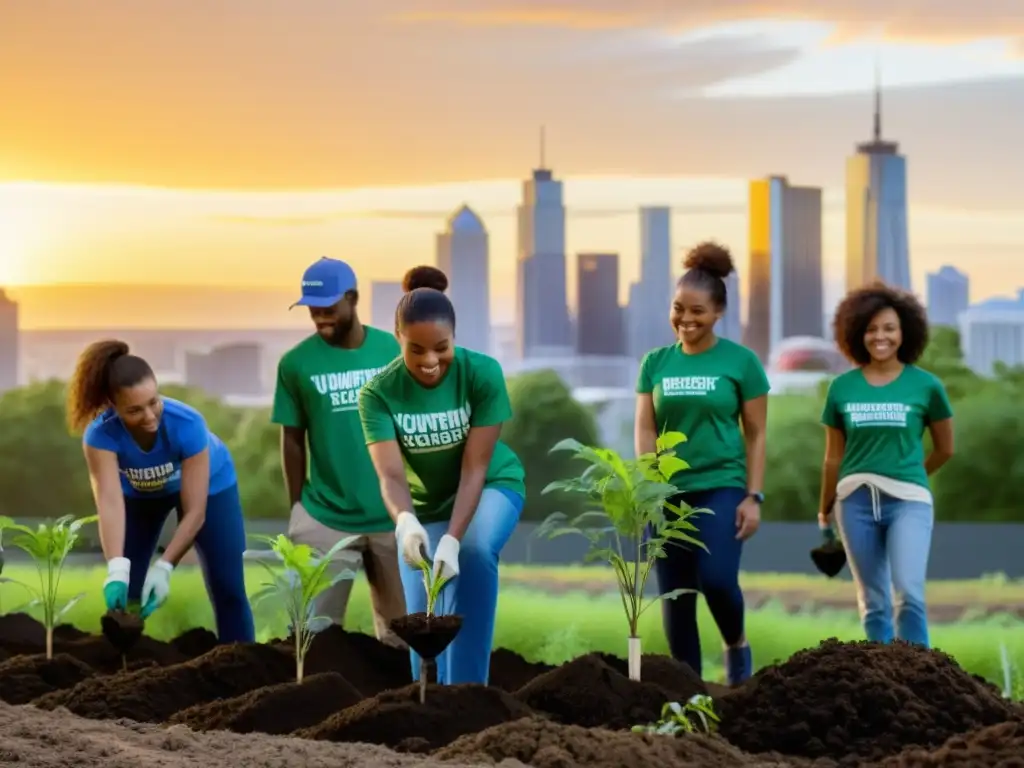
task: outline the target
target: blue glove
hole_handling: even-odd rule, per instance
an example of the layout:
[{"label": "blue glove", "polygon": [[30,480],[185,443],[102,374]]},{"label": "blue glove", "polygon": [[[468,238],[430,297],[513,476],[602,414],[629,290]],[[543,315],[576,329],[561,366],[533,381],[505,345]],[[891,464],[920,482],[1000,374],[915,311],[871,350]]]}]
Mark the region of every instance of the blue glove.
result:
[{"label": "blue glove", "polygon": [[103,586],[104,599],[108,610],[123,610],[127,609],[128,593],[128,587],[130,575],[130,561],[122,556],[108,561],[108,575]]}]

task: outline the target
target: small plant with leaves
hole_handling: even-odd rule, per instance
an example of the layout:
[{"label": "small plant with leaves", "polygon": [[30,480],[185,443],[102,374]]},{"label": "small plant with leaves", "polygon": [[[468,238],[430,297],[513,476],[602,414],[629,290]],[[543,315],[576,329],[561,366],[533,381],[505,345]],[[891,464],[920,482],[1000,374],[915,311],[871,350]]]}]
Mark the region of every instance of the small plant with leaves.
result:
[{"label": "small plant with leaves", "polygon": [[0,518],[0,532],[7,531],[11,534],[9,543],[27,553],[34,561],[39,581],[39,588],[5,577],[0,577],[0,582],[18,584],[30,592],[35,599],[28,606],[40,606],[46,635],[46,659],[53,659],[53,632],[61,618],[86,594],[81,592],[62,605],[57,604],[60,581],[66,559],[79,539],[79,533],[85,525],[96,522],[98,518],[93,516],[76,519],[72,516],[64,516],[51,523],[40,523],[36,529],[18,523],[7,517]]},{"label": "small plant with leaves", "polygon": [[577,477],[549,484],[542,493],[557,491],[583,494],[594,507],[571,519],[561,513],[552,514],[538,527],[537,535],[550,538],[570,534],[581,535],[588,539],[590,546],[586,562],[605,561],[613,568],[628,626],[628,669],[630,679],[640,680],[641,641],[638,633],[639,621],[648,608],[661,599],[671,599],[695,590],[677,589],[652,599],[645,599],[645,588],[656,560],[665,557],[667,545],[692,545],[707,549],[695,536],[697,529],[691,520],[694,515],[711,511],[669,501],[681,491],[668,481],[679,472],[689,468],[689,464],[675,455],[676,447],[687,440],[680,432],[666,432],[657,439],[655,451],[628,461],[611,449],[586,446],[573,439],[562,440],[550,452],[569,451],[589,465]]},{"label": "small plant with leaves", "polygon": [[684,705],[677,702],[669,702],[663,706],[660,721],[651,724],[634,726],[631,730],[637,733],[643,733],[674,736],[684,733],[710,733],[716,730],[720,719],[714,709],[714,702],[710,696],[698,694],[692,697]]},{"label": "small plant with leaves", "polygon": [[251,599],[255,606],[269,600],[276,606],[284,606],[294,636],[296,664],[296,683],[303,683],[305,658],[315,635],[331,624],[331,618],[315,615],[315,601],[318,596],[341,580],[354,578],[355,573],[348,568],[332,574],[330,568],[334,555],[358,539],[355,535],[341,540],[324,553],[320,553],[308,545],[293,543],[284,533],[274,537],[262,536],[254,537],[269,544],[273,557],[273,565],[262,557],[263,553],[247,550],[244,557],[256,560],[267,570],[270,578]]},{"label": "small plant with leaves", "polygon": [[418,567],[421,570],[426,594],[426,613],[429,618],[435,615],[436,604],[441,592],[450,580],[450,578],[441,577],[439,574],[435,576],[433,569],[433,565],[430,561],[425,559],[419,563]]}]

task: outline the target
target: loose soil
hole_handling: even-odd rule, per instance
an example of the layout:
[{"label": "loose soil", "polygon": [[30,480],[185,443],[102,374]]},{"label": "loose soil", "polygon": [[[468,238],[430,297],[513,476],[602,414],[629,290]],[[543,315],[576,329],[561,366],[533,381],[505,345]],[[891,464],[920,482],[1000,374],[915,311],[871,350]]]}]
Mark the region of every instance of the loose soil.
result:
[{"label": "loose soil", "polygon": [[750,753],[771,751],[810,758],[830,757],[852,765],[893,756],[908,747],[936,747],[952,736],[977,728],[1012,720],[1021,710],[1002,698],[997,688],[963,671],[948,655],[899,642],[883,645],[865,642],[847,643],[827,639],[816,648],[798,652],[786,662],[761,669],[748,684],[720,700],[721,734],[733,744]]},{"label": "loose soil", "polygon": [[462,616],[453,615],[431,616],[423,611],[398,618],[391,622],[390,627],[395,634],[424,659],[433,660],[448,647],[462,627]]},{"label": "loose soil", "polygon": [[[730,691],[704,684],[688,667],[665,657],[644,656],[640,682],[628,680],[624,659],[594,652],[552,669],[503,650],[492,654],[492,686],[427,686],[427,704],[420,705],[406,653],[332,626],[313,639],[303,684],[295,684],[294,645],[287,641],[213,647],[210,632],[192,631],[166,644],[143,636],[130,652],[129,672],[118,671],[120,655],[107,639],[61,627],[55,634],[55,659],[41,657],[42,628],[26,616],[0,617],[0,650],[11,657],[0,662],[0,700],[32,703],[19,708],[0,703],[0,763],[36,768],[64,765],[145,768],[279,766],[426,767],[499,764],[507,768],[608,768],[632,764],[664,767],[912,768],[928,766],[1024,768],[1024,708],[1003,700],[995,688],[963,671],[947,655],[903,644],[841,643],[833,639],[759,672],[749,683]],[[710,688],[723,722],[719,735],[654,736],[629,733],[630,726],[656,722],[666,701],[682,702]],[[398,752],[431,753],[428,760]]]},{"label": "loose soil", "polygon": [[259,732],[269,734],[281,735],[319,724],[332,714],[358,704],[364,697],[341,675],[332,672],[306,677],[301,684],[292,682],[269,686],[232,698],[197,705],[176,713],[169,719],[169,723],[186,725],[196,731],[227,730],[239,733]]},{"label": "loose soil", "polygon": [[144,628],[144,621],[139,615],[124,611],[116,610],[110,610],[101,619],[101,629],[102,633],[110,643],[119,653],[126,654],[131,651],[141,638]]}]

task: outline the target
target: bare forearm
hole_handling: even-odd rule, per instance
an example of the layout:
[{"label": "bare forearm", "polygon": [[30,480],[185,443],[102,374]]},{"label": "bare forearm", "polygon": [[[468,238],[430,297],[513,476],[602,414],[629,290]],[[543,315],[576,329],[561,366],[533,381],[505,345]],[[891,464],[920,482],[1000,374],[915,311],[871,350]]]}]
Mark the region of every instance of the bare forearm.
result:
[{"label": "bare forearm", "polygon": [[307,452],[304,440],[285,438],[282,442],[282,464],[286,489],[290,507],[301,501],[303,489],[307,475]]},{"label": "bare forearm", "polygon": [[746,440],[747,477],[748,492],[764,492],[764,483],[766,447],[766,440],[763,434],[749,436]]},{"label": "bare forearm", "polygon": [[98,526],[103,554],[106,560],[123,557],[125,533],[125,508],[123,496],[118,494],[116,498],[97,499]]},{"label": "bare forearm", "polygon": [[836,497],[836,488],[838,480],[839,462],[827,460],[823,463],[821,477],[821,487],[819,505],[819,512],[824,513],[828,512],[832,506]]},{"label": "bare forearm", "polygon": [[486,478],[486,468],[481,471],[477,470],[471,472],[463,471],[457,491],[448,528],[448,534],[461,541],[472,520],[481,498]]},{"label": "bare forearm", "polygon": [[634,446],[637,458],[646,454],[655,453],[657,444],[657,432],[653,428],[643,427],[635,429],[634,440]]},{"label": "bare forearm", "polygon": [[403,512],[413,512],[413,504],[406,476],[386,475],[381,477],[380,486],[383,500],[388,511],[393,520],[397,521],[398,516]]},{"label": "bare forearm", "polygon": [[925,468],[927,475],[931,475],[949,461],[951,454],[941,451],[933,450],[927,457],[925,461]]},{"label": "bare forearm", "polygon": [[182,500],[182,516],[174,534],[163,555],[163,559],[175,566],[177,565],[184,555],[193,545],[196,537],[202,528],[205,521],[206,507],[205,493],[200,501],[190,501]]}]

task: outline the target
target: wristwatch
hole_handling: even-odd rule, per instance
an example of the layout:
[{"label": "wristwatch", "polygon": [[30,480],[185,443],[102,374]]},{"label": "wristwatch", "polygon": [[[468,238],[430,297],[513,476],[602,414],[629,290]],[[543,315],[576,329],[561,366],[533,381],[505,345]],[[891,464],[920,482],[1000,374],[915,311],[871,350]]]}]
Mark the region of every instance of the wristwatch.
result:
[{"label": "wristwatch", "polygon": [[760,505],[764,503],[765,495],[761,492],[749,492],[747,497],[753,499],[756,503]]}]

